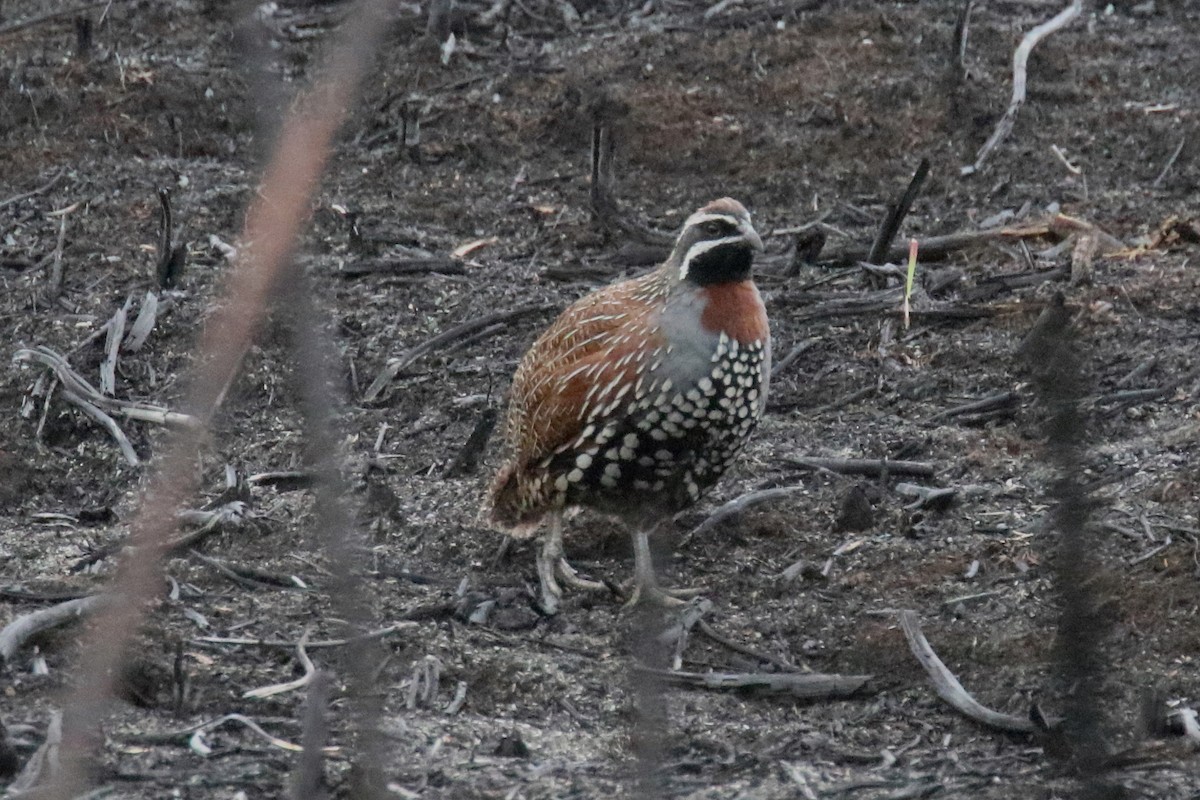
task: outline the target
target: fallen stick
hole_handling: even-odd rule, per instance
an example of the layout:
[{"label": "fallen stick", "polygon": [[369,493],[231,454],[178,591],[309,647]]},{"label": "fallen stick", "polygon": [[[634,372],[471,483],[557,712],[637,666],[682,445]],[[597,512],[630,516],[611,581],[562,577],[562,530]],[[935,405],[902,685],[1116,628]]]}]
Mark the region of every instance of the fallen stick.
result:
[{"label": "fallen stick", "polygon": [[13,659],[31,638],[44,631],[71,623],[92,612],[107,599],[102,595],[91,595],[86,597],[70,600],[20,616],[0,630],[0,666],[10,665]]},{"label": "fallen stick", "polygon": [[1035,27],[1026,34],[1014,52],[1013,61],[1013,90],[1010,104],[989,138],[978,152],[974,164],[962,167],[959,173],[964,176],[973,174],[981,169],[986,159],[1002,140],[1008,136],[1014,125],[1016,117],[1026,98],[1027,62],[1032,50],[1042,39],[1064,27],[1080,15],[1082,11],[1082,0],[1071,0],[1070,4],[1051,19]]},{"label": "fallen stick", "polygon": [[12,196],[0,202],[0,209],[39,195],[48,191],[65,175],[65,170],[58,170],[48,182],[36,188],[26,192]]},{"label": "fallen stick", "polygon": [[1031,719],[994,711],[982,705],[969,694],[936,654],[921,630],[917,614],[910,610],[902,610],[899,614],[901,626],[913,654],[929,676],[939,697],[961,714],[989,728],[1008,732],[1033,733],[1040,730]]},{"label": "fallen stick", "polygon": [[45,738],[42,743],[30,757],[21,771],[7,788],[5,798],[33,798],[42,796],[37,787],[46,787],[59,777],[60,767],[60,752],[63,734],[62,727],[63,713],[59,711],[52,711]]},{"label": "fallen stick", "polygon": [[459,275],[466,274],[466,267],[462,261],[454,258],[430,257],[432,258],[397,258],[365,260],[343,265],[334,271],[335,275],[342,277],[356,277],[371,274],[400,275],[415,275],[433,273],[449,275]]},{"label": "fallen stick", "polygon": [[840,474],[874,477],[884,474],[925,477],[934,477],[936,468],[930,463],[898,460],[876,459],[836,458],[810,456],[793,456],[784,458],[784,462],[791,466],[804,469],[824,470]]},{"label": "fallen stick", "polygon": [[23,348],[16,351],[13,357],[14,362],[24,361],[40,363],[52,369],[66,391],[70,391],[104,411],[132,419],[175,427],[193,429],[199,426],[199,420],[192,415],[170,411],[162,407],[105,397],[69,365],[65,357],[48,347],[38,346],[33,348]]},{"label": "fallen stick", "polygon": [[1011,408],[1019,403],[1020,397],[1016,392],[1006,390],[989,395],[981,399],[939,411],[924,420],[925,425],[943,420],[974,413],[1002,409]]},{"label": "fallen stick", "polygon": [[296,645],[297,656],[304,671],[302,676],[291,681],[262,687],[245,691],[241,697],[247,699],[263,699],[302,688],[307,686],[314,680],[318,673],[313,663],[306,652],[308,634],[307,631]]},{"label": "fallen stick", "polygon": [[653,669],[639,666],[634,668],[638,674],[660,678],[670,685],[715,690],[731,690],[770,694],[785,694],[804,699],[837,699],[851,697],[862,693],[873,676],[869,675],[848,675],[805,673],[728,673],[714,672],[700,673]]},{"label": "fallen stick", "polygon": [[77,407],[107,430],[118,446],[123,456],[128,464],[135,467],[141,464],[140,459],[127,436],[116,421],[107,413],[99,407],[70,389],[64,387],[61,393],[62,397]]},{"label": "fallen stick", "polygon": [[[419,628],[419,622],[399,622],[389,626],[366,633],[361,636],[345,639],[322,640],[306,642],[305,648],[309,650],[327,648],[343,647],[360,640],[365,641],[383,638],[398,632]],[[296,649],[297,641],[277,640],[269,640],[235,637],[199,637],[190,641],[198,643],[245,646],[268,648]]]},{"label": "fallen stick", "polygon": [[788,496],[806,488],[802,486],[792,486],[753,491],[749,492],[727,502],[715,510],[712,514],[681,538],[679,546],[684,546],[694,538],[707,533],[723,522],[737,516],[752,507],[768,501]]},{"label": "fallen stick", "polygon": [[363,402],[373,402],[395,377],[403,370],[428,353],[432,352],[478,330],[500,322],[513,320],[523,316],[552,310],[553,306],[545,304],[532,304],[519,307],[515,309],[488,314],[458,325],[408,349],[400,355],[389,360],[385,367],[368,388],[362,398]]}]

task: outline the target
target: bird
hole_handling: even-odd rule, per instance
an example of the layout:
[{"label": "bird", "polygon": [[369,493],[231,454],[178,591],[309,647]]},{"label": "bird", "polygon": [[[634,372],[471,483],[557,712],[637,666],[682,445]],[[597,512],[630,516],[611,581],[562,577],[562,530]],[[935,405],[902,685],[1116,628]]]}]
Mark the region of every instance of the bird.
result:
[{"label": "bird", "polygon": [[503,460],[490,485],[483,506],[491,524],[517,538],[531,538],[548,519],[537,560],[541,609],[555,615],[563,594],[557,578],[576,588],[597,589],[605,586],[579,577],[564,557],[562,539],[564,511],[581,506],[620,518],[632,532],[635,561],[634,585],[626,604],[679,605],[687,592],[664,590],[654,573],[649,538],[665,522],[697,502],[715,484],[745,445],[766,409],[771,355],[768,316],[752,275],[754,253],[764,246],[743,203],[727,197],[706,203],[686,219],[665,262],[646,274],[601,288],[571,304],[536,340],[514,371],[504,429]]}]

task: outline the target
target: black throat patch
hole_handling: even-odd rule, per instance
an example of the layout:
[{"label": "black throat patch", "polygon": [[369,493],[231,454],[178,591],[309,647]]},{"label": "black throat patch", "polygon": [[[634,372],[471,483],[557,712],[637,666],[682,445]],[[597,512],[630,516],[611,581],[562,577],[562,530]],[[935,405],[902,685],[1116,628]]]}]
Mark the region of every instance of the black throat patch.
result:
[{"label": "black throat patch", "polygon": [[686,280],[700,286],[747,280],[751,275],[753,252],[751,246],[746,241],[734,241],[715,246],[693,258],[688,264]]}]

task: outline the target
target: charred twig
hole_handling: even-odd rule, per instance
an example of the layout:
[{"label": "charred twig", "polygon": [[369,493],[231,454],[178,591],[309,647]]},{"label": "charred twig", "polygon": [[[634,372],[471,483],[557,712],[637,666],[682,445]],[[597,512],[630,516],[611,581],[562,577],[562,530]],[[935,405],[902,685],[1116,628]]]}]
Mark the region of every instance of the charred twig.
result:
[{"label": "charred twig", "polygon": [[[731,639],[716,631],[708,622],[699,619],[696,626],[701,633],[712,641],[731,650],[772,665],[779,669],[786,671],[793,671],[797,667],[786,660],[761,651]],[[674,668],[679,669],[678,665]]]},{"label": "charred twig", "polygon": [[[1049,224],[1017,228],[1000,228],[953,233],[919,240],[922,261],[935,261],[960,250],[997,241],[1040,237],[1048,235],[1052,232]],[[854,245],[842,248],[834,248],[823,253],[819,263],[843,266],[865,262],[871,254],[870,246]],[[900,263],[907,257],[908,244],[890,245],[882,261]]]},{"label": "charred twig", "polygon": [[1064,27],[1082,13],[1082,0],[1071,0],[1070,4],[1051,19],[1037,26],[1028,32],[1015,50],[1013,58],[1013,90],[1010,104],[989,138],[978,152],[974,164],[963,167],[959,172],[963,175],[970,175],[981,169],[986,159],[998,145],[1012,130],[1017,115],[1026,98],[1027,61],[1032,50],[1042,39]]},{"label": "charred twig", "polygon": [[782,458],[785,463],[795,468],[825,470],[841,474],[877,477],[882,474],[924,477],[932,477],[936,474],[934,465],[922,462],[879,459],[834,458],[813,456],[800,456]]},{"label": "charred twig", "polygon": [[1070,267],[1064,266],[1050,269],[991,276],[981,279],[976,285],[965,289],[961,292],[960,297],[968,302],[985,300],[1014,289],[1040,285],[1047,282],[1065,280],[1070,277]]},{"label": "charred twig", "polygon": [[160,204],[160,232],[158,248],[158,261],[156,267],[156,273],[159,287],[164,289],[173,287],[184,270],[186,255],[186,246],[175,242],[169,189],[159,188],[158,193]]},{"label": "charred twig", "polygon": [[357,277],[370,274],[397,275],[413,275],[430,274],[459,275],[466,274],[466,268],[462,260],[446,257],[433,257],[429,258],[391,258],[359,261],[341,266],[333,273],[340,277]]},{"label": "charred twig", "polygon": [[917,614],[910,610],[902,610],[899,615],[901,626],[913,654],[929,676],[939,697],[958,712],[986,727],[1007,732],[1032,733],[1039,729],[1031,719],[995,711],[980,704],[962,685],[936,654],[921,630]]},{"label": "charred twig", "polygon": [[863,387],[826,404],[813,408],[810,413],[814,415],[823,414],[843,408],[867,397],[878,391],[880,387],[877,382]]},{"label": "charred twig", "polygon": [[989,395],[981,399],[943,410],[932,415],[924,420],[925,424],[931,424],[943,420],[965,415],[996,410],[1010,409],[1019,403],[1020,398],[1018,394],[1010,390],[1006,390]]},{"label": "charred twig", "polygon": [[1170,156],[1159,174],[1152,183],[1152,188],[1157,189],[1166,178],[1178,159],[1187,141],[1186,135],[1180,139],[1179,143]]},{"label": "charred twig", "polygon": [[771,374],[773,380],[798,359],[803,354],[820,342],[820,339],[815,338],[811,338],[797,344],[781,359],[772,367]]},{"label": "charred twig", "polygon": [[638,222],[628,219],[621,211],[613,189],[613,160],[615,152],[615,143],[611,125],[598,118],[593,127],[590,202],[594,217],[606,230],[618,232],[628,237],[653,245],[670,246],[673,238],[668,234],[653,230]]},{"label": "charred twig", "polygon": [[442,474],[444,478],[452,478],[472,475],[477,470],[485,448],[499,417],[499,411],[493,406],[487,406],[480,415],[468,439]]},{"label": "charred twig", "polygon": [[859,695],[865,691],[873,676],[806,673],[731,673],[709,672],[701,673],[665,670],[656,670],[638,666],[634,670],[641,675],[652,676],[669,684],[684,687],[727,691],[731,690],[765,694],[786,694],[794,697],[811,700],[848,698]]},{"label": "charred twig", "polygon": [[0,631],[0,666],[10,665],[17,654],[31,638],[44,631],[71,623],[95,611],[107,598],[101,594],[84,597],[70,600],[20,616],[9,623]]},{"label": "charred twig", "polygon": [[45,193],[55,186],[62,177],[66,174],[65,170],[59,169],[51,178],[48,182],[34,189],[21,193],[0,201],[0,210],[25,200]]},{"label": "charred twig", "polygon": [[530,304],[506,311],[494,312],[458,325],[408,349],[400,355],[391,359],[362,396],[362,402],[373,402],[399,373],[422,357],[478,330],[500,322],[510,321],[528,315],[549,311],[554,307],[544,304]]},{"label": "charred twig", "polygon": [[71,206],[62,213],[59,218],[60,226],[51,264],[49,278],[44,290],[43,297],[48,303],[52,303],[61,294],[65,270],[63,260],[63,254],[65,243],[66,222],[69,210],[73,210],[75,206]]},{"label": "charred twig", "polygon": [[904,219],[908,214],[928,175],[930,167],[929,158],[922,158],[907,187],[897,202],[890,206],[866,260],[870,264],[883,264],[888,260],[886,257]]},{"label": "charred twig", "polygon": [[684,546],[694,538],[705,534],[723,522],[739,515],[748,509],[762,503],[791,495],[806,488],[802,486],[793,486],[767,489],[749,492],[727,502],[714,511],[711,515],[681,538],[679,546]]}]

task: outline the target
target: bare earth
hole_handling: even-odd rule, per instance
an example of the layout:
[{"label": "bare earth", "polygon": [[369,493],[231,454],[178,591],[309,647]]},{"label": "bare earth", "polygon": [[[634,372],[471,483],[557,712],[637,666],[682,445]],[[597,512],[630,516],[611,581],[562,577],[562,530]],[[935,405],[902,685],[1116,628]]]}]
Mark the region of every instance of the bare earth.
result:
[{"label": "bare earth", "polygon": [[[615,190],[628,217],[670,232],[700,203],[728,194],[745,202],[769,245],[758,275],[771,317],[776,358],[811,342],[774,380],[770,410],[742,461],[659,541],[665,581],[705,587],[711,627],[759,658],[693,633],[681,663],[689,672],[802,670],[875,676],[858,696],[833,701],[671,688],[662,770],[670,798],[1066,797],[1075,784],[1044,739],[986,731],[937,699],[897,625],[896,609],[915,609],[940,657],[982,704],[1014,714],[1060,713],[1070,689],[1055,678],[1056,588],[1043,411],[1016,349],[1057,290],[1074,313],[1087,375],[1085,481],[1092,487],[1097,586],[1109,620],[1102,709],[1115,759],[1109,779],[1131,797],[1200,798],[1200,758],[1181,737],[1150,738],[1142,710],[1152,690],[1172,709],[1200,708],[1200,260],[1200,9],[1185,0],[1094,8],[1033,51],[1029,98],[1012,133],[978,175],[960,177],[1009,101],[1012,51],[1023,32],[1057,12],[1057,2],[980,2],[971,19],[966,81],[954,79],[952,35],[961,3],[779,2],[702,3],[606,0],[525,0],[487,29],[477,21],[486,4],[460,4],[455,50],[444,66],[415,4],[398,4],[394,26],[337,149],[301,252],[342,367],[344,468],[369,545],[365,584],[379,626],[414,623],[379,640],[378,687],[395,796],[434,798],[636,798],[631,620],[616,597],[569,593],[557,618],[537,613],[533,544],[519,542],[498,558],[502,537],[479,523],[478,502],[498,456],[495,435],[476,470],[445,477],[486,409],[500,408],[514,364],[555,311],[596,286],[643,268],[592,220],[587,193],[592,117],[599,112],[617,131]],[[217,0],[135,1],[91,8],[91,53],[81,55],[73,16],[4,33],[51,4],[12,0],[0,5],[0,315],[5,354],[44,344],[98,383],[104,336],[84,344],[126,301],[157,287],[158,188],[168,188],[187,263],[143,349],[120,356],[115,395],[178,408],[194,346],[229,266],[210,236],[235,243],[277,110],[308,79],[346,6],[283,1],[252,22]],[[244,575],[240,581],[186,554],[167,564],[173,592],[150,609],[120,710],[109,722],[101,781],[115,798],[283,797],[295,756],[232,722],[206,734],[207,757],[188,747],[188,736],[148,738],[240,712],[283,740],[299,741],[304,691],[246,700],[243,692],[300,675],[294,649],[203,642],[201,636],[293,641],[340,637],[308,487],[261,481],[247,490],[247,523],[205,539],[199,551]],[[147,422],[121,424],[143,464],[131,467],[105,431],[57,394],[19,413],[43,368],[20,363],[0,377],[0,578],[4,621],[105,585],[116,559],[89,557],[122,540],[168,432]],[[1091,281],[1055,277],[1011,289],[988,278],[1087,262],[1079,242],[1054,233],[975,246],[919,266],[917,312],[904,330],[893,299],[866,311],[844,305],[900,282],[792,261],[793,228],[820,219],[833,249],[866,245],[924,155],[933,171],[901,231],[902,241],[997,225],[1040,226],[1059,210],[1117,237],[1124,248],[1091,259]],[[303,432],[286,314],[275,314],[220,413],[192,508],[225,502],[226,464],[244,475],[303,468]],[[76,626],[25,648],[8,666],[0,713],[23,760],[39,742],[80,658]],[[585,574],[617,585],[633,573],[628,535],[616,522],[583,513],[568,523],[567,552]],[[414,361],[374,403],[361,396],[388,359],[461,323],[531,303],[550,307],[461,338]],[[935,477],[839,475],[797,468],[801,456],[905,459],[933,464]],[[381,260],[442,258],[486,239],[443,273],[345,275],[344,269]],[[755,488],[803,487],[689,538],[717,506]],[[912,508],[899,483],[960,489],[948,507]],[[837,524],[848,495],[872,506],[861,531]],[[62,293],[52,302],[44,295],[64,218]],[[1005,391],[1012,401],[979,413],[939,413]],[[334,755],[325,764],[329,786],[346,793],[348,762]],[[335,690],[332,741],[343,744],[351,723]],[[366,241],[354,249],[340,207],[356,212]],[[336,667],[336,649],[314,649],[317,666]],[[188,688],[176,703],[175,652]],[[446,713],[460,684],[466,700]]]}]

